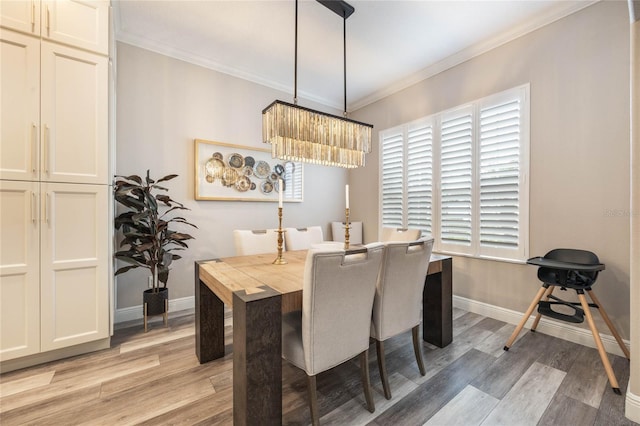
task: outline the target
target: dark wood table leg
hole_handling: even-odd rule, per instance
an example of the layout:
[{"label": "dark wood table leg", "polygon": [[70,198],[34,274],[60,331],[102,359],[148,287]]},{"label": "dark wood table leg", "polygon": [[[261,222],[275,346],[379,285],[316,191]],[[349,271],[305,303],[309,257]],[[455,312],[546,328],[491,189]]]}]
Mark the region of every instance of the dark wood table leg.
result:
[{"label": "dark wood table leg", "polygon": [[441,259],[442,265],[441,272],[427,275],[423,292],[423,340],[439,347],[444,347],[452,342],[452,258]]},{"label": "dark wood table leg", "polygon": [[218,358],[224,357],[225,353],[224,336],[224,303],[200,280],[199,269],[199,262],[195,262],[195,326],[196,354],[199,361],[202,364]]},{"label": "dark wood table leg", "polygon": [[281,315],[282,298],[280,293],[266,286],[261,286],[261,292],[246,294],[245,290],[234,292],[233,299],[233,413],[234,425],[280,425],[282,421],[282,364],[281,353],[282,313]]}]

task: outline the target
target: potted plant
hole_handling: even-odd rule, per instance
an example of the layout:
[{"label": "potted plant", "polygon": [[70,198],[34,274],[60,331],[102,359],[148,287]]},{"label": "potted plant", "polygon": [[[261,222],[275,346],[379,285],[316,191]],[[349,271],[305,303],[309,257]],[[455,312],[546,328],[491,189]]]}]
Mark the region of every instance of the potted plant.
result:
[{"label": "potted plant", "polygon": [[167,282],[171,263],[182,257],[174,252],[188,248],[186,241],[194,238],[190,235],[170,229],[172,224],[182,224],[197,228],[183,217],[173,215],[180,210],[190,210],[182,204],[173,200],[168,195],[161,193],[169,190],[159,184],[179,176],[174,174],[162,177],[156,181],[150,178],[148,169],[145,180],[136,175],[126,176],[116,176],[114,191],[115,200],[128,209],[115,217],[115,230],[122,229],[123,239],[120,244],[121,249],[115,253],[115,257],[128,264],[116,270],[115,276],[136,268],[141,267],[149,270],[152,278],[152,288],[144,291],[143,302],[145,325],[147,315],[165,314],[165,324],[168,298]]}]

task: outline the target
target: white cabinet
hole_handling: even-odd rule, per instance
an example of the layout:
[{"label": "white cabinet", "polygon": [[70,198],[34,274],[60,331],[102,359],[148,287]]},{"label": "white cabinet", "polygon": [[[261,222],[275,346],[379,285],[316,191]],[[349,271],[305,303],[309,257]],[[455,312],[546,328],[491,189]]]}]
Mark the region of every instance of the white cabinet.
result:
[{"label": "white cabinet", "polygon": [[39,238],[39,191],[38,182],[0,181],[0,276],[0,361],[34,354],[40,352],[40,286],[39,275],[40,271]]},{"label": "white cabinet", "polygon": [[109,337],[109,320],[108,230],[105,225],[108,220],[108,186],[7,181],[0,181],[0,231],[2,235],[0,257],[0,362],[24,356],[94,341]]},{"label": "white cabinet", "polygon": [[0,26],[14,30],[39,36],[45,39],[99,53],[108,54],[109,33],[108,28],[109,1],[99,0],[51,0],[47,1],[31,0],[1,0],[0,5]]},{"label": "white cabinet", "polygon": [[42,2],[41,30],[43,38],[104,54],[108,54],[108,23],[109,5],[108,1],[51,0]]},{"label": "white cabinet", "polygon": [[0,359],[3,371],[101,348],[108,344],[110,329],[110,263],[112,252],[110,234],[112,227],[109,215],[110,188],[108,123],[108,24],[109,2],[86,0],[26,1],[0,0],[0,159]]},{"label": "white cabinet", "polygon": [[108,184],[108,95],[108,59],[103,56],[36,39],[7,30],[0,30],[1,55],[3,59],[0,63],[1,103],[0,148],[3,154],[0,160],[0,179],[36,180],[59,182]]},{"label": "white cabinet", "polygon": [[0,26],[18,31],[36,35],[40,35],[40,1],[28,0],[18,0],[14,1],[2,0],[0,3]]},{"label": "white cabinet", "polygon": [[41,350],[46,351],[92,341],[109,336],[108,259],[108,228],[104,225],[108,222],[107,185],[88,185],[43,183],[41,189],[41,282],[40,286],[41,326]]},{"label": "white cabinet", "polygon": [[39,177],[39,153],[40,97],[40,41],[32,37],[6,30],[0,30],[0,106],[0,150],[2,154],[0,158],[0,179],[37,180]]},{"label": "white cabinet", "polygon": [[108,61],[106,57],[43,41],[41,48],[41,163],[40,172],[42,181],[102,184],[109,184],[107,172],[108,144]]}]

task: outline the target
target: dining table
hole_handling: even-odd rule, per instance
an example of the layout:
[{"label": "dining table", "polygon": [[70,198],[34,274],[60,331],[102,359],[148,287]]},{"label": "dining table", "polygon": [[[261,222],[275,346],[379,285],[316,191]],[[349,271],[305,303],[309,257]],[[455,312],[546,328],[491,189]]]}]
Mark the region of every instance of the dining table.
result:
[{"label": "dining table", "polygon": [[[307,250],[283,252],[287,264],[274,264],[275,254],[261,254],[195,261],[195,326],[196,356],[201,364],[225,357],[224,325],[225,305],[232,310],[233,392],[233,413],[234,425],[276,425],[282,423],[282,370],[281,347],[282,314],[302,309],[302,290]],[[423,340],[443,348],[452,341],[452,257],[433,253],[431,258],[423,292]]]}]

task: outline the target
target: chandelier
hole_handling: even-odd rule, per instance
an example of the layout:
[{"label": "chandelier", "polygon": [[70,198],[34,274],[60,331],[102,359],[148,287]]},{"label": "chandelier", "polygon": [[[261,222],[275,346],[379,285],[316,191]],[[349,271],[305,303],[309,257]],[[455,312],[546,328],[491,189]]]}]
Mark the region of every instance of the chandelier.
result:
[{"label": "chandelier", "polygon": [[347,118],[346,75],[346,20],[355,10],[352,6],[341,0],[317,0],[322,4],[343,18],[344,76],[344,118],[297,105],[297,68],[298,0],[295,1],[295,47],[294,70],[294,104],[278,100],[272,103],[262,111],[262,122],[263,141],[272,145],[272,157],[285,160],[348,168],[365,166],[365,154],[371,152],[372,125],[352,120]]}]

